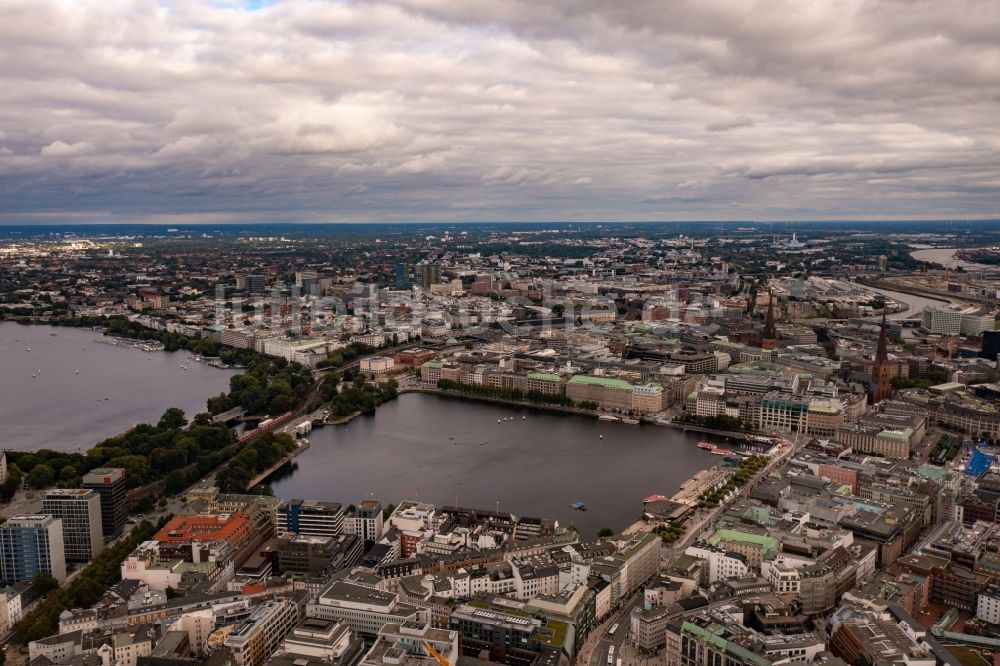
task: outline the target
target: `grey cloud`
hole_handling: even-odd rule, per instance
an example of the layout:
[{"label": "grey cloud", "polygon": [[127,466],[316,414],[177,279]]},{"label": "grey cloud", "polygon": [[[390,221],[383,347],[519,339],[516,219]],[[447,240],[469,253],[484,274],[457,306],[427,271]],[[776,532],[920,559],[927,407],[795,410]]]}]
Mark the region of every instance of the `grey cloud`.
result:
[{"label": "grey cloud", "polygon": [[976,1],[822,0],[813,3],[724,0],[604,2],[600,0],[389,0],[379,3],[281,2],[255,12],[179,0],[166,11],[144,0],[111,0],[71,6],[51,0],[5,0],[0,32],[0,221],[54,216],[161,220],[280,219],[624,219],[749,217],[934,216],[936,211],[1000,216],[1000,100],[1000,4]]},{"label": "grey cloud", "polygon": [[735,119],[723,121],[708,123],[705,126],[705,130],[709,132],[721,132],[740,128],[753,126],[754,122],[751,118],[736,118]]}]

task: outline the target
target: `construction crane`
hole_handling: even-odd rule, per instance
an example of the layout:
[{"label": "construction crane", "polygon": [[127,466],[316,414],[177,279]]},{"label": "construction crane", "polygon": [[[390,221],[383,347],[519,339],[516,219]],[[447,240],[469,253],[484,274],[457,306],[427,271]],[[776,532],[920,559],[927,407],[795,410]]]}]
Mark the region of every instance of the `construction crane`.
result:
[{"label": "construction crane", "polygon": [[439,652],[427,641],[422,641],[425,648],[430,655],[437,660],[440,666],[452,666],[448,659]]}]

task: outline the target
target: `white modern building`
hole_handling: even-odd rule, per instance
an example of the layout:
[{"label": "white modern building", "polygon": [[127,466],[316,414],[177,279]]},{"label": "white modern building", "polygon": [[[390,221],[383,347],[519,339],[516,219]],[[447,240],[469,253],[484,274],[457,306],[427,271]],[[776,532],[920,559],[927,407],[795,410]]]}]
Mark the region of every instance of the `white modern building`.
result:
[{"label": "white modern building", "polygon": [[1000,624],[1000,585],[995,584],[990,586],[985,590],[979,593],[976,611],[976,617],[992,625]]},{"label": "white modern building", "polygon": [[684,550],[686,555],[706,560],[709,566],[708,573],[708,583],[711,584],[720,581],[744,577],[750,574],[744,556],[738,553],[726,551],[712,546],[704,542],[698,542]]},{"label": "white modern building", "polygon": [[344,523],[344,533],[356,535],[364,541],[379,541],[382,537],[384,525],[383,508],[380,502],[375,500],[364,500],[353,511],[345,516]]},{"label": "white modern building", "polygon": [[22,601],[20,591],[12,587],[0,589],[0,635],[5,635],[22,616]]},{"label": "white modern building", "polygon": [[394,624],[410,622],[425,623],[430,622],[430,613],[427,608],[400,601],[397,594],[370,588],[360,584],[336,580],[321,593],[315,602],[307,605],[306,616],[332,620],[342,620],[355,632],[364,636],[374,637],[387,624]]},{"label": "white modern building", "polygon": [[143,581],[152,591],[165,591],[168,587],[175,588],[179,586],[182,574],[182,562],[178,560],[170,561],[161,563],[159,559],[159,542],[152,540],[141,543],[121,564],[121,578]]},{"label": "white modern building", "polygon": [[981,335],[983,331],[995,329],[995,318],[993,314],[984,312],[975,307],[965,307],[950,305],[926,306],[921,314],[921,327],[931,334],[977,336]]},{"label": "white modern building", "polygon": [[372,378],[383,378],[392,373],[394,369],[394,361],[392,357],[388,356],[370,356],[360,360],[359,365],[360,372],[367,377]]}]

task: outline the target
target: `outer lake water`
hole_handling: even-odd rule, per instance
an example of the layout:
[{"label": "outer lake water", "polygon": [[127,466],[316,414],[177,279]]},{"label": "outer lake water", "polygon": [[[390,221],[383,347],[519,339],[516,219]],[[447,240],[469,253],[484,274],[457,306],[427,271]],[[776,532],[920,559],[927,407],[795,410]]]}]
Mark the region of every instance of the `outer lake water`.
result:
[{"label": "outer lake water", "polygon": [[155,423],[168,407],[181,407],[189,417],[206,410],[206,398],[228,390],[229,378],[236,371],[214,368],[203,362],[192,362],[187,351],[148,353],[140,350],[97,342],[105,336],[96,330],[2,322],[0,329],[0,448],[27,450],[46,448],[63,451],[85,451],[98,442],[142,422]]}]

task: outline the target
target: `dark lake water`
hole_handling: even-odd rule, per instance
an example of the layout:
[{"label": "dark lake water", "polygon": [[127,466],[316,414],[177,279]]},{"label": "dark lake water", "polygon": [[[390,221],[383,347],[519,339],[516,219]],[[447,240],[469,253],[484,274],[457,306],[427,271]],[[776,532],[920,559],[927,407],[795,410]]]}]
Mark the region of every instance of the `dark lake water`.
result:
[{"label": "dark lake water", "polygon": [[[405,394],[379,408],[374,415],[358,417],[345,426],[326,426],[308,435],[312,447],[270,478],[275,494],[283,498],[323,499],[348,504],[373,496],[386,504],[412,498],[440,505],[456,503],[462,506],[495,510],[499,499],[501,512],[556,518],[563,524],[573,523],[589,538],[604,526],[620,530],[640,517],[642,499],[651,494],[673,495],[683,481],[721,461],[695,445],[701,437],[664,427],[608,423],[581,416],[563,415],[420,394]],[[586,513],[569,508],[570,503],[582,500],[588,507]]]},{"label": "dark lake water", "polygon": [[235,371],[213,368],[204,363],[190,361],[188,352],[147,352],[96,342],[104,336],[97,331],[64,327],[28,326],[3,321],[0,325],[0,421],[3,433],[0,448],[28,450],[43,448],[65,451],[85,450],[97,442],[142,422],[156,422],[167,407],[181,407],[189,417],[206,409],[206,399],[228,389],[229,378]]}]

